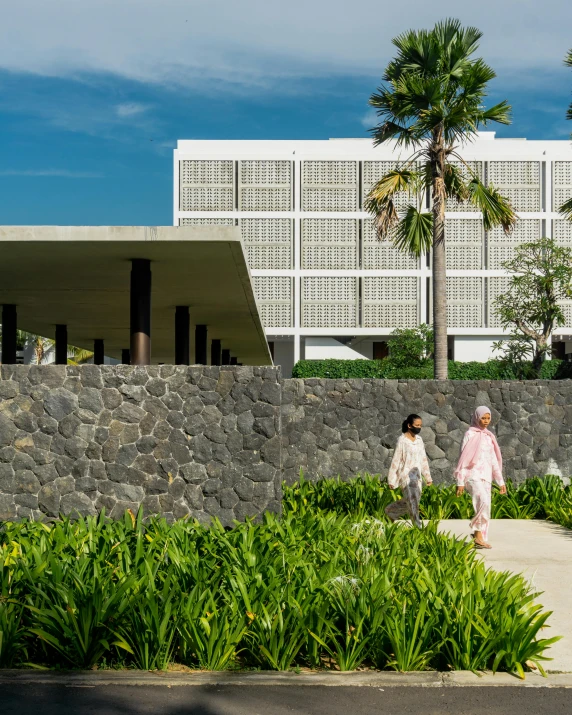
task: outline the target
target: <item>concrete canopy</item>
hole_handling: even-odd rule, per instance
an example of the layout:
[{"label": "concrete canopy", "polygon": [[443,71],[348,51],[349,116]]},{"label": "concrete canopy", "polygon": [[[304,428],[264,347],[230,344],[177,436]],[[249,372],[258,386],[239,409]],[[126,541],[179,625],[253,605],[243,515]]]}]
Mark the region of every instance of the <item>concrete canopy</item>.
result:
[{"label": "concrete canopy", "polygon": [[0,226],[0,304],[16,304],[18,328],[47,337],[53,337],[56,323],[68,325],[68,344],[92,350],[94,339],[104,339],[106,356],[120,359],[122,348],[130,348],[130,281],[131,259],[150,259],[152,275],[152,297],[151,328],[152,363],[173,363],[175,306],[189,306],[191,322],[191,364],[194,360],[194,324],[208,325],[208,339],[218,339],[242,364],[269,365],[272,361],[257,307],[238,229],[223,226],[179,227],[108,227]]}]

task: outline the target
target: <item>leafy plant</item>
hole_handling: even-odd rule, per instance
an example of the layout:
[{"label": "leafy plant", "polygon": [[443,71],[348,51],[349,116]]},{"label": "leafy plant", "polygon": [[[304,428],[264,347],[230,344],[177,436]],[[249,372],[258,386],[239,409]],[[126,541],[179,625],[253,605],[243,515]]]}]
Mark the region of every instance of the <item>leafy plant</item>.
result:
[{"label": "leafy plant", "polygon": [[534,376],[539,376],[542,365],[550,348],[550,339],[555,327],[566,325],[566,321],[561,302],[572,298],[572,250],[558,245],[553,239],[543,238],[537,241],[516,246],[514,258],[503,263],[503,267],[510,275],[508,289],[494,302],[494,309],[500,320],[502,327],[516,330],[516,335],[495,345],[497,349],[505,350],[507,362],[517,363],[532,354],[532,369]]},{"label": "leafy plant", "polygon": [[[383,76],[384,84],[370,97],[370,103],[377,111],[379,123],[372,131],[375,146],[390,141],[413,152],[408,158],[378,180],[366,197],[365,208],[374,216],[379,239],[390,238],[398,249],[418,256],[431,250],[433,278],[433,308],[435,339],[435,379],[447,379],[447,340],[445,220],[446,200],[450,199],[469,203],[482,213],[485,230],[498,225],[509,233],[517,219],[509,202],[492,186],[486,186],[458,152],[458,147],[474,138],[479,128],[492,122],[510,124],[510,106],[504,101],[486,110],[483,106],[488,84],[496,74],[481,58],[474,58],[482,33],[474,27],[463,28],[458,20],[447,19],[430,30],[409,30],[392,40],[398,52],[387,66]],[[397,198],[404,195],[408,204],[401,214],[397,208]],[[426,210],[425,191],[431,194],[432,209]]]}]

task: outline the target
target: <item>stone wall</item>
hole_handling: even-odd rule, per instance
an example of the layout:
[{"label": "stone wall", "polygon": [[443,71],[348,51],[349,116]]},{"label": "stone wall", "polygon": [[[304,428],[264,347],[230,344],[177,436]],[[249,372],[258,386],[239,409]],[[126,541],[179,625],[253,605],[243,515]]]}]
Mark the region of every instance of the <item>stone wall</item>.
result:
[{"label": "stone wall", "polygon": [[556,472],[567,478],[572,474],[572,381],[501,382],[427,381],[391,381],[368,379],[331,380],[323,379],[292,379],[284,381],[282,400],[282,462],[284,478],[288,484],[296,480],[301,467],[308,479],[339,475],[346,479],[362,471],[386,475],[403,419],[412,411],[423,417],[424,427],[422,431],[434,479],[438,483],[451,483],[462,439],[472,412],[477,405],[489,405],[493,412],[493,429],[497,434],[505,462],[504,475],[518,482],[528,477]]},{"label": "stone wall", "polygon": [[475,406],[488,403],[505,460],[505,475],[517,481],[548,473],[572,476],[572,381],[497,382],[280,379],[279,367],[211,367],[49,366],[0,366],[0,519],[53,518],[60,514],[96,514],[104,507],[113,518],[142,505],[146,513],[162,513],[169,519],[190,515],[204,522],[217,515],[228,526],[236,519],[280,509],[282,478],[292,484],[302,467],[308,479],[339,475],[346,479],[362,471],[386,475],[403,418],[417,411],[424,419],[424,437],[435,482],[451,482],[462,436]]},{"label": "stone wall", "polygon": [[215,515],[226,524],[266,510],[279,511],[281,498],[280,441],[279,437],[281,389],[279,369],[263,367],[199,367],[61,366],[1,366],[0,371],[0,519],[29,518],[40,519],[65,514],[96,514],[104,507],[113,518],[142,505],[147,513],[162,513],[169,519],[190,515],[204,521]]}]

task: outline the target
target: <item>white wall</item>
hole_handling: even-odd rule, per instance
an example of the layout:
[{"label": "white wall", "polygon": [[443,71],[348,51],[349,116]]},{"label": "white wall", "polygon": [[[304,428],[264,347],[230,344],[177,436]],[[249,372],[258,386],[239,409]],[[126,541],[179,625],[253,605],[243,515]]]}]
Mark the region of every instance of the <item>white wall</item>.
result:
[{"label": "white wall", "polygon": [[270,335],[269,340],[274,342],[274,365],[280,365],[282,369],[282,375],[285,379],[291,377],[294,363],[294,348],[293,341],[279,341],[274,339]]},{"label": "white wall", "polygon": [[333,338],[323,337],[306,337],[305,342],[305,357],[309,360],[336,359],[363,359],[364,355],[357,351]]},{"label": "white wall", "polygon": [[500,357],[500,353],[493,353],[492,348],[493,343],[497,342],[504,337],[500,335],[498,336],[455,336],[454,341],[454,357],[456,361],[463,362],[485,362],[491,359]]}]

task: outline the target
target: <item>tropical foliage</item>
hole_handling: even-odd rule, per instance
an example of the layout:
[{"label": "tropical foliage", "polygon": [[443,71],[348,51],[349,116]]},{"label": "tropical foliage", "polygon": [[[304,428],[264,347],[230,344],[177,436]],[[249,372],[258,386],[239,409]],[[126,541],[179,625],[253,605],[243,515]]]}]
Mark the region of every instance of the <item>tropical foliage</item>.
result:
[{"label": "tropical foliage", "polygon": [[[339,379],[362,378],[391,379],[433,379],[433,361],[427,360],[421,365],[397,366],[388,358],[381,360],[347,360],[341,359],[301,360],[294,365],[292,375],[296,378],[322,378]],[[518,362],[503,358],[486,362],[461,362],[449,361],[448,368],[449,380],[518,380],[536,377],[530,361],[526,362],[526,357],[519,356]],[[565,361],[552,359],[542,363],[540,371],[540,379],[559,379],[572,378],[572,363]]]},{"label": "tropical foliage", "polygon": [[[196,669],[248,668],[281,670],[297,667],[349,670],[363,667],[398,670],[493,668],[522,675],[531,662],[541,669],[554,639],[545,630],[549,617],[523,577],[488,570],[468,544],[438,533],[434,523],[420,531],[403,523],[389,525],[380,512],[390,494],[373,476],[347,483],[328,480],[315,486],[306,481],[285,490],[284,516],[266,515],[261,524],[243,523],[228,531],[215,521],[210,527],[186,519],[170,525],[163,519],[144,520],[128,512],[120,522],[110,522],[105,516],[52,523],[6,523],[0,531],[0,668],[27,665],[64,668],[129,667],[164,670],[174,661]],[[427,490],[440,505],[424,503],[424,510],[436,514],[450,512],[448,491]],[[539,482],[537,499],[544,504]]]},{"label": "tropical foliage", "polygon": [[[348,481],[338,479],[324,479],[311,483],[301,474],[300,481],[291,486],[284,486],[284,502],[288,511],[302,510],[334,512],[340,515],[350,515],[355,518],[371,516],[382,519],[385,507],[398,497],[378,476],[365,474]],[[572,529],[572,486],[564,484],[559,476],[548,476],[543,478],[528,479],[517,486],[508,480],[506,495],[499,496],[497,489],[493,490],[492,509],[492,519],[548,519]],[[473,512],[471,500],[466,493],[461,497],[456,497],[456,487],[452,485],[423,489],[420,506],[422,518],[435,520],[448,519],[470,519]]]},{"label": "tropical foliage", "polygon": [[542,364],[550,349],[550,338],[555,328],[567,324],[561,302],[572,299],[572,250],[558,245],[553,239],[543,238],[537,241],[522,244],[516,248],[514,258],[503,263],[503,267],[510,276],[508,288],[494,303],[494,309],[504,329],[512,329],[516,333],[509,339],[496,344],[497,349],[505,350],[508,360],[517,365],[531,357],[533,376],[539,377]]},{"label": "tropical foliage", "polygon": [[[436,25],[432,30],[408,31],[392,40],[398,52],[386,68],[383,77],[384,84],[370,97],[370,103],[377,111],[380,123],[372,131],[375,145],[394,140],[396,147],[412,151],[408,158],[379,179],[367,196],[365,207],[375,218],[379,239],[391,239],[397,248],[417,256],[432,250],[433,280],[433,318],[435,334],[435,378],[447,378],[447,326],[445,238],[445,208],[447,199],[466,202],[482,212],[485,229],[501,225],[507,232],[512,230],[516,217],[510,203],[492,186],[485,185],[479,176],[462,158],[462,145],[474,139],[479,128],[492,122],[510,124],[510,106],[504,101],[486,110],[483,105],[488,83],[495,77],[494,71],[480,58],[474,58],[482,33],[474,27],[463,28],[457,20],[448,20]],[[425,193],[431,194],[432,210],[426,210]],[[398,209],[398,200],[405,195],[404,208]]]}]

